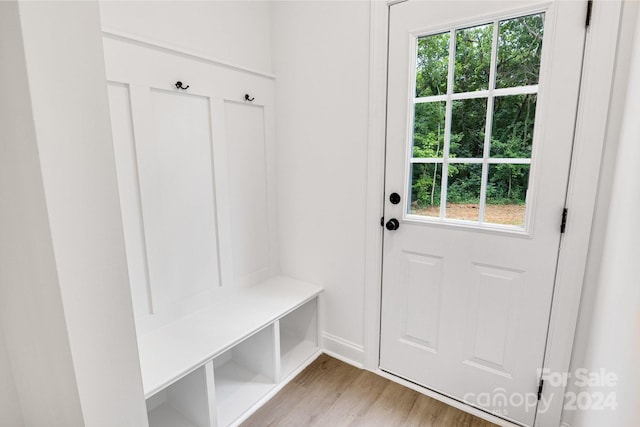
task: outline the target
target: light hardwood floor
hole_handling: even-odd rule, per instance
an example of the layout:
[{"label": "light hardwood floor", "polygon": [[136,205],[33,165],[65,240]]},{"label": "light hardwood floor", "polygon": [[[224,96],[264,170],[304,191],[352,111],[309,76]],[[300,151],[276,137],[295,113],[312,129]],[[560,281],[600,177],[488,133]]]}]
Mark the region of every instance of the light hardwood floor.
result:
[{"label": "light hardwood floor", "polygon": [[379,427],[404,426],[443,427],[455,426],[462,427],[489,427],[493,424],[478,418],[367,371],[356,368],[323,354],[286,386],[264,406],[243,423],[242,427],[287,426],[296,427],[319,426],[356,426]]}]

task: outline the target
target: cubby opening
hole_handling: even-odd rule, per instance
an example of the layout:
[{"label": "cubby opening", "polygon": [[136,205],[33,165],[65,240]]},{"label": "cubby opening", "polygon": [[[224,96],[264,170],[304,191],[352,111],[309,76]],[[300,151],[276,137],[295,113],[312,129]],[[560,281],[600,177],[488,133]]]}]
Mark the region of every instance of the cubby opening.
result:
[{"label": "cubby opening", "polygon": [[317,297],[299,307],[279,320],[280,339],[281,371],[282,377],[285,378],[304,363],[308,359],[318,351]]},{"label": "cubby opening", "polygon": [[214,368],[216,401],[218,422],[218,426],[227,426],[247,411],[275,387],[276,377],[275,340],[273,323],[217,357],[213,361]]},{"label": "cubby opening", "polygon": [[150,427],[210,427],[215,426],[215,412],[213,390],[213,363],[208,363],[189,374],[147,399],[147,408]]}]

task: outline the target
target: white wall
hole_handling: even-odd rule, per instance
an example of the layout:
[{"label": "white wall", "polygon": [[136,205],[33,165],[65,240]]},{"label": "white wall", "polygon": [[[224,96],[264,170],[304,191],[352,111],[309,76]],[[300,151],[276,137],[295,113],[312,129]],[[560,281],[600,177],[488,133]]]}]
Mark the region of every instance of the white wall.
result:
[{"label": "white wall", "polygon": [[25,2],[19,4],[2,2],[0,77],[9,83],[0,98],[0,202],[0,313],[13,374],[26,426],[120,426],[145,427],[146,418],[127,275],[109,120],[99,17],[97,4],[89,2]]},{"label": "white wall", "polygon": [[640,297],[638,257],[640,253],[640,226],[637,220],[637,213],[640,208],[640,193],[638,189],[640,173],[635,161],[640,157],[640,40],[640,17],[637,5],[626,3],[623,12],[623,24],[618,53],[617,70],[607,141],[609,147],[605,152],[603,172],[601,179],[597,222],[594,230],[591,254],[592,263],[589,268],[581,310],[580,327],[574,350],[573,369],[584,367],[595,373],[602,369],[617,375],[617,386],[573,387],[570,392],[591,394],[598,393],[614,393],[619,406],[614,410],[595,410],[587,408],[565,416],[565,421],[576,427],[611,425],[629,426],[640,424],[640,409],[637,404],[637,397],[640,392],[640,341]]},{"label": "white wall", "polygon": [[110,1],[100,1],[101,20],[103,27],[147,38],[193,51],[238,65],[268,73],[272,71],[271,60],[271,30],[269,18],[269,1]]},{"label": "white wall", "polygon": [[21,409],[9,360],[4,340],[4,336],[0,326],[0,426],[20,427],[24,425]]},{"label": "white wall", "polygon": [[276,116],[280,258],[283,274],[325,286],[325,347],[362,363],[363,327],[366,187],[369,53],[369,2],[273,2],[272,16],[274,63],[277,99]]},{"label": "white wall", "polygon": [[0,2],[0,79],[13,82],[4,89],[0,101],[0,320],[3,327],[8,357],[11,361],[17,393],[20,397],[26,425],[82,425],[82,417],[69,346],[47,215],[29,88],[18,5],[14,2]]}]

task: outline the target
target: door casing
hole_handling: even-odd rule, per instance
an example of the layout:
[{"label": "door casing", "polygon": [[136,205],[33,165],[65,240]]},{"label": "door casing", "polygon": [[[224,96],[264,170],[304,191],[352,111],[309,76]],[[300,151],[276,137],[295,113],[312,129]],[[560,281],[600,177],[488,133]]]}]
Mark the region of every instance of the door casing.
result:
[{"label": "door casing", "polygon": [[[616,51],[618,30],[620,23],[621,0],[606,3],[597,1],[593,8],[591,23],[586,35],[582,77],[566,205],[569,211],[565,233],[561,241],[544,366],[550,372],[569,372],[590,237],[608,113],[611,84],[613,80]],[[365,321],[363,367],[467,412],[501,425],[514,425],[494,416],[409,382],[385,373],[379,369],[382,247],[382,229],[380,225],[384,204],[384,188],[387,44],[389,7],[402,1],[372,1],[370,12],[370,81],[367,195],[365,295]],[[545,386],[542,396],[548,399],[555,395],[548,410],[537,414],[536,426],[560,426],[563,404],[564,386]]]}]

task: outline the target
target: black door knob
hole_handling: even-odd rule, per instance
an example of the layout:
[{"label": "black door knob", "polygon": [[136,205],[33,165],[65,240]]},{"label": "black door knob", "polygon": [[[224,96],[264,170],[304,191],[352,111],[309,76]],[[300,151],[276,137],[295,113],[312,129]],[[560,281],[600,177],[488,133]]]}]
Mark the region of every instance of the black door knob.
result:
[{"label": "black door knob", "polygon": [[392,231],[396,230],[399,228],[399,224],[400,225],[398,220],[394,218],[392,218],[387,222],[385,226],[387,230]]},{"label": "black door knob", "polygon": [[390,195],[389,199],[392,204],[398,204],[401,200],[401,198],[399,194],[394,192]]}]

